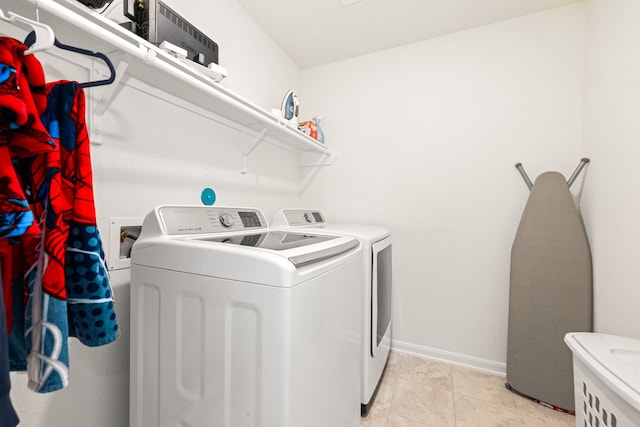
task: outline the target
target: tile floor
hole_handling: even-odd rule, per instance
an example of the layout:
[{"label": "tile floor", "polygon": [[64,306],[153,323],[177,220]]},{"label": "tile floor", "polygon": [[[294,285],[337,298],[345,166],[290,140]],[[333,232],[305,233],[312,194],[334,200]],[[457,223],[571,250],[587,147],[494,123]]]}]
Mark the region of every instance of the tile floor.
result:
[{"label": "tile floor", "polygon": [[555,411],[516,395],[504,388],[505,378],[497,376],[399,353],[392,352],[375,401],[367,417],[362,419],[360,427],[571,427],[575,426],[575,416]]}]

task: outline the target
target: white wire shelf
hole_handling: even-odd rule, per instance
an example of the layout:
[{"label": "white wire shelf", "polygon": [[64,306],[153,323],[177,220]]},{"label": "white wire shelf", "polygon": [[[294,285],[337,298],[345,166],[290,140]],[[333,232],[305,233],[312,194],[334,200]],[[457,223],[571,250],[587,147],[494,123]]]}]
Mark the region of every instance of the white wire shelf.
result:
[{"label": "white wire shelf", "polygon": [[[318,166],[332,163],[336,156],[329,148],[301,132],[293,125],[273,115],[211,79],[197,64],[178,59],[76,1],[30,0],[3,0],[2,10],[10,11],[35,20],[37,7],[40,22],[49,25],[56,34],[64,35],[64,40],[74,40],[84,48],[109,54],[114,63],[120,62],[119,70],[160,90],[222,117],[240,126],[249,135],[256,135],[256,145],[262,141],[273,142],[303,154],[306,160],[311,156],[314,160],[304,166]],[[104,98],[98,111],[104,110],[111,100]],[[255,145],[244,151],[245,159],[253,149]],[[118,91],[108,90],[110,97]]]}]

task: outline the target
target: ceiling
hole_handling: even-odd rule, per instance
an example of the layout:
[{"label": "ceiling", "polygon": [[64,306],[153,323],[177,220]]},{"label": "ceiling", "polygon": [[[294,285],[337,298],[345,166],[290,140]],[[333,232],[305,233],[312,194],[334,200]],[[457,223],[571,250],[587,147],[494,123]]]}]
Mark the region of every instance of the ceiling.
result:
[{"label": "ceiling", "polygon": [[299,67],[304,69],[377,51],[387,49],[438,36],[553,8],[576,2],[581,0],[237,0]]}]

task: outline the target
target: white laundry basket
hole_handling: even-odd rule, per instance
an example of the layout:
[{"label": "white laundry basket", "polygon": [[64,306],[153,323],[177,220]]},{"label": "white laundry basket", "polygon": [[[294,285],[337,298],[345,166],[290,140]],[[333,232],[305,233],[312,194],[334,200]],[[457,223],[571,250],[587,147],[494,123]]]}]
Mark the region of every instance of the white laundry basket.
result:
[{"label": "white laundry basket", "polygon": [[567,333],[564,340],[573,353],[573,362],[576,427],[640,427],[640,340],[617,336],[593,333]]}]

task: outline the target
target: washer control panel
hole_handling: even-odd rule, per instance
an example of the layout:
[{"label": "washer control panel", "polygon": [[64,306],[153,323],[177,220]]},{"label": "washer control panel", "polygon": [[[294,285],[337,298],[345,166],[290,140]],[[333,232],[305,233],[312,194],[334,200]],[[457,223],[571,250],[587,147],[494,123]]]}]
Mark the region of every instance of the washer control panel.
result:
[{"label": "washer control panel", "polygon": [[233,227],[234,223],[235,222],[232,214],[228,212],[224,212],[219,215],[219,220],[221,225],[226,228],[230,228]]},{"label": "washer control panel", "polygon": [[162,206],[157,210],[160,221],[164,228],[165,233],[171,235],[206,234],[237,231],[266,229],[268,225],[262,212],[258,209],[246,208],[233,208],[202,206]]}]

